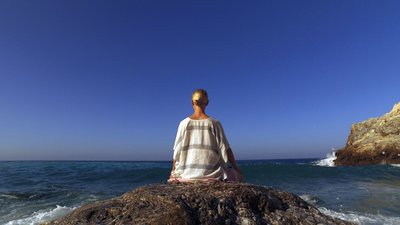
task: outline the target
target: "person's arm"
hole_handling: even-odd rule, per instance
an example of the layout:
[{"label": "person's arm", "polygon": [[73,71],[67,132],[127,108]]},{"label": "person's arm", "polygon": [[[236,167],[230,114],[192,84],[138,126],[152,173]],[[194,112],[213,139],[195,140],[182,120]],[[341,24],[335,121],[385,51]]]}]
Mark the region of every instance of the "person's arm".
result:
[{"label": "person's arm", "polygon": [[227,151],[228,161],[232,166],[233,168],[234,169],[242,175],[242,173],[240,169],[237,165],[234,155],[230,147]]},{"label": "person's arm", "polygon": [[176,160],[173,160],[173,164],[172,169],[170,175],[169,179],[170,177],[170,179],[175,177],[172,176],[172,175],[175,169],[175,166]]},{"label": "person's arm", "polygon": [[181,122],[178,127],[178,128],[174,144],[173,151],[174,151],[173,156],[173,163],[171,171],[169,178],[169,179],[173,179],[175,178],[174,173],[175,175],[176,163],[176,159],[178,159],[178,166],[179,164],[179,158],[181,146],[182,136],[184,132],[183,128],[185,127],[183,125],[182,127],[182,122]]}]

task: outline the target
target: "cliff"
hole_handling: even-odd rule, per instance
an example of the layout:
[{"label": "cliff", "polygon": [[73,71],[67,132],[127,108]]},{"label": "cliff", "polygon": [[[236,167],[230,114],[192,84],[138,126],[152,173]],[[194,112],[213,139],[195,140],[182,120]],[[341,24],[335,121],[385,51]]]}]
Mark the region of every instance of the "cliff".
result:
[{"label": "cliff", "polygon": [[199,183],[155,184],[138,188],[114,199],[95,203],[81,207],[63,218],[47,223],[48,224],[60,224],[64,225],[77,224],[175,224],[183,225],[190,224],[244,224],[248,225],[257,224],[327,224],[350,224],[350,223],[329,217],[319,212],[317,208],[307,203],[297,196],[289,193],[265,187],[246,184],[238,184],[218,182],[213,184]]},{"label": "cliff", "polygon": [[345,148],[342,149],[336,152],[336,156],[335,165],[356,165],[379,164],[395,164],[400,163],[400,103],[397,103],[390,112],[378,118],[372,118],[362,122],[358,123],[352,125]]}]

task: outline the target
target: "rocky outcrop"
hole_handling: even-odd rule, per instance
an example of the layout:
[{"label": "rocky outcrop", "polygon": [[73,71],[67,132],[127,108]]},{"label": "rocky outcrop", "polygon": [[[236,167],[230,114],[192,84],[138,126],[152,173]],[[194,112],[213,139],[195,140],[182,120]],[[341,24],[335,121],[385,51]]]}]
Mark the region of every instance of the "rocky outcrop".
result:
[{"label": "rocky outcrop", "polygon": [[345,148],[342,149],[336,152],[336,156],[335,165],[356,165],[379,164],[393,164],[400,163],[400,103],[397,103],[390,112],[378,118],[372,118],[362,122],[358,123],[352,125],[350,133]]},{"label": "rocky outcrop", "polygon": [[127,193],[115,199],[95,203],[81,207],[63,218],[51,222],[46,224],[60,224],[64,225],[81,224],[174,224],[180,225],[191,224],[244,224],[248,225],[257,224],[333,224],[351,224],[346,222],[323,215],[318,209],[304,201],[296,195],[261,186],[218,182],[214,184],[199,182],[197,183],[155,184],[142,187]]}]

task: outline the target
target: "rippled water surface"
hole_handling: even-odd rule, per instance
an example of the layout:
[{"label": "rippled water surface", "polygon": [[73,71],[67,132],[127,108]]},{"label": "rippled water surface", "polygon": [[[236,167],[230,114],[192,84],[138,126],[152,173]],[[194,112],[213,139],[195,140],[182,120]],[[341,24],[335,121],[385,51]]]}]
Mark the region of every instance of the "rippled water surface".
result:
[{"label": "rippled water surface", "polygon": [[[35,224],[59,217],[86,203],[118,196],[136,187],[147,184],[165,182],[171,169],[171,162],[0,162],[0,224]],[[400,168],[396,165],[386,165],[359,167],[332,167],[324,166],[315,159],[299,159],[297,160],[274,160],[240,161],[239,163],[245,175],[246,182],[256,184],[274,187],[297,194],[307,201],[315,205],[324,213],[361,224],[400,224]]]}]

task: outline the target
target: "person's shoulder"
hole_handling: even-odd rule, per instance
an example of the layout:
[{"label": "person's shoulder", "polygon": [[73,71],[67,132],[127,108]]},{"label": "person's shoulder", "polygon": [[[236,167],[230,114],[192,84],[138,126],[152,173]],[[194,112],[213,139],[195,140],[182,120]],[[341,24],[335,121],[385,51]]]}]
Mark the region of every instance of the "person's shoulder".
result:
[{"label": "person's shoulder", "polygon": [[179,124],[180,126],[185,125],[189,123],[190,119],[188,116],[187,118],[186,118],[181,121],[180,122]]},{"label": "person's shoulder", "polygon": [[190,117],[187,117],[180,122],[183,123],[187,122],[191,120]]},{"label": "person's shoulder", "polygon": [[211,124],[220,125],[221,124],[220,121],[212,117],[209,117],[209,120],[213,123]]},{"label": "person's shoulder", "polygon": [[219,122],[216,118],[209,116],[211,117],[208,117],[209,120],[213,122]]}]

